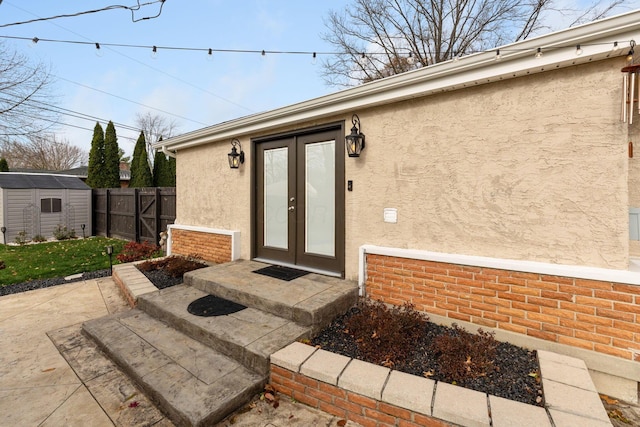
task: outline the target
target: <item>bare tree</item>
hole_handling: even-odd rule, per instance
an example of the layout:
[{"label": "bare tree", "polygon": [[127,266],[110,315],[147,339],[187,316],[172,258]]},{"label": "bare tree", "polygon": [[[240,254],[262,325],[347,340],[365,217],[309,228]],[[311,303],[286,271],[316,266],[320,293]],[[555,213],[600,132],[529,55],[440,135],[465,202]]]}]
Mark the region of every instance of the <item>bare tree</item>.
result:
[{"label": "bare tree", "polygon": [[43,170],[66,170],[86,163],[88,158],[88,153],[78,147],[71,144],[66,140],[58,140],[54,134],[41,134],[29,136],[26,142],[14,140],[3,142],[0,146],[0,156],[6,159],[12,169],[17,168],[25,168]]},{"label": "bare tree", "polygon": [[32,65],[26,57],[10,49],[4,44],[0,43],[0,139],[17,138],[36,134],[50,127],[57,122],[58,115],[51,107],[51,79],[49,71],[43,64]]},{"label": "bare tree", "polygon": [[583,11],[554,9],[554,0],[353,0],[342,12],[331,11],[325,23],[328,32],[323,35],[323,39],[333,45],[340,54],[334,55],[324,62],[322,74],[326,82],[332,85],[348,86],[370,81],[452,59],[456,56],[487,50],[511,42],[522,40],[545,28],[542,21],[546,13],[553,11],[560,13],[571,13],[575,18],[573,25],[604,17],[616,7],[624,4],[625,0],[596,1]]},{"label": "bare tree", "polygon": [[155,157],[155,149],[152,148],[152,144],[156,143],[161,138],[166,139],[174,135],[174,134],[179,127],[179,125],[175,120],[156,114],[151,114],[149,111],[144,114],[136,113],[136,124],[144,134],[147,146],[147,153],[150,169],[153,169],[153,160]]}]

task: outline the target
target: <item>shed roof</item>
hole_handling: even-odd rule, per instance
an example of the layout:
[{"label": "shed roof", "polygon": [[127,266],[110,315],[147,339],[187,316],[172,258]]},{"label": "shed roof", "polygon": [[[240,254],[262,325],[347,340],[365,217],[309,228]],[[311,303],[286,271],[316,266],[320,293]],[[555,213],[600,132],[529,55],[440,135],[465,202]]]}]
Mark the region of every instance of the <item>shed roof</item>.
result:
[{"label": "shed roof", "polygon": [[0,175],[0,188],[23,189],[37,188],[50,189],[66,189],[91,190],[83,181],[77,177],[55,174],[38,174],[24,173],[2,172]]}]

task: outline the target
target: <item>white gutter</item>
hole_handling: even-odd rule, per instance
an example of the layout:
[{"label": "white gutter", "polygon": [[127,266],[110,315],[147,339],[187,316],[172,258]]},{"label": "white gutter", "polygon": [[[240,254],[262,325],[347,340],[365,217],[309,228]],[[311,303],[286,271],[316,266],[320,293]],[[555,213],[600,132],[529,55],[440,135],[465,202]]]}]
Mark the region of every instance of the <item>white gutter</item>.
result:
[{"label": "white gutter", "polygon": [[[284,107],[236,119],[174,137],[154,144],[156,148],[177,150],[255,133],[310,120],[350,113],[368,107],[462,88],[544,71],[552,68],[561,68],[627,54],[630,39],[640,39],[640,10],[631,12],[531,39],[499,47],[502,59],[495,62],[495,50],[470,55],[455,61],[449,61],[376,81]],[[583,54],[578,57],[575,53],[577,43],[581,45]],[[540,59],[534,56],[539,47],[544,54]],[[612,50],[614,42],[618,42],[618,50]]]},{"label": "white gutter", "polygon": [[172,152],[168,150],[166,145],[162,145],[161,148],[162,152],[166,155],[173,158],[176,158],[176,154],[174,150],[174,152]]}]

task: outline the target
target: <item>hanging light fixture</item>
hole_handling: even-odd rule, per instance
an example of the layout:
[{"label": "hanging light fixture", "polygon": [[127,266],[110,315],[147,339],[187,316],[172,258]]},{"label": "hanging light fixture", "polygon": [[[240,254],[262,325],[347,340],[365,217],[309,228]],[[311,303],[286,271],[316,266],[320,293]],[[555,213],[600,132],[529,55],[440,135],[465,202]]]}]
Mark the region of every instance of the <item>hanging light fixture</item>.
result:
[{"label": "hanging light fixture", "polygon": [[636,45],[635,40],[631,40],[630,43],[630,49],[627,56],[627,62],[632,62],[633,60],[634,53],[634,49]]},{"label": "hanging light fixture", "polygon": [[353,114],[352,118],[352,122],[353,126],[351,129],[351,133],[345,137],[345,140],[347,151],[349,157],[359,157],[362,150],[365,146],[365,135],[360,132],[361,125],[359,118],[357,114]]},{"label": "hanging light fixture", "polygon": [[[231,142],[232,148],[231,152],[228,155],[229,167],[232,169],[238,169],[240,165],[244,163],[245,156],[240,143],[239,139],[234,138]],[[238,154],[238,147],[240,151]]]}]

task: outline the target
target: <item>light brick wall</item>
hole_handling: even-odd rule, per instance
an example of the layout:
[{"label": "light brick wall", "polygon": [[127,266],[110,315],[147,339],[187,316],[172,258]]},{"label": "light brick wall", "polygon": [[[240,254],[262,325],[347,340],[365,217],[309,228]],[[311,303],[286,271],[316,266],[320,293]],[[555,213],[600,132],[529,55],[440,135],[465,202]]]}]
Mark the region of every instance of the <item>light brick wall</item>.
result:
[{"label": "light brick wall", "polygon": [[496,328],[640,362],[640,343],[640,286],[531,273],[461,265],[370,254],[366,255],[366,293],[371,298],[398,305],[409,302],[418,310],[487,327]]},{"label": "light brick wall", "polygon": [[365,427],[384,427],[388,426],[411,427],[449,427],[453,425],[444,421],[389,404],[355,393],[345,390],[333,385],[307,377],[302,374],[293,372],[278,366],[271,364],[270,382],[279,393],[289,396],[302,403],[339,417],[356,422]]},{"label": "light brick wall", "polygon": [[171,234],[172,242],[171,253],[177,255],[189,256],[190,255],[196,255],[201,259],[211,262],[220,263],[230,262],[232,259],[232,237],[228,235],[219,234],[188,230],[173,228]]}]

